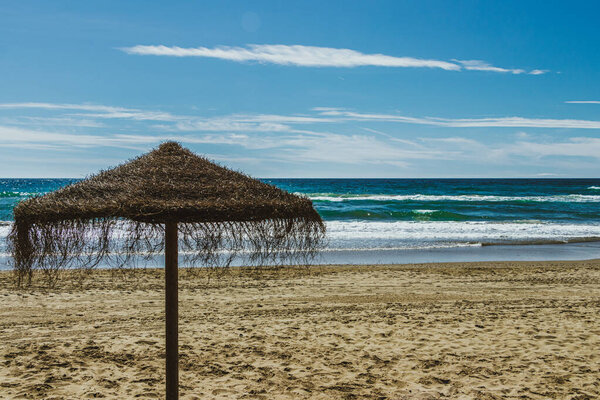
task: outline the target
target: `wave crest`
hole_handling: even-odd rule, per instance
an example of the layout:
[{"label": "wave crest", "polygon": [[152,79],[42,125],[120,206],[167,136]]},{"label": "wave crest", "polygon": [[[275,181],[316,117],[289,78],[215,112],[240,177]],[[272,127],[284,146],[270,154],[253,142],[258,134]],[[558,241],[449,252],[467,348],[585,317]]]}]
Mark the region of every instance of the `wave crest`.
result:
[{"label": "wave crest", "polygon": [[0,198],[14,198],[29,197],[37,195],[38,193],[21,192],[9,191],[3,191],[1,192],[0,193]]},{"label": "wave crest", "polygon": [[434,202],[445,201],[468,202],[554,202],[579,203],[600,202],[600,195],[586,195],[578,194],[558,195],[536,196],[509,196],[487,195],[433,195],[419,194],[397,195],[374,194],[340,195],[322,194],[307,194],[311,200],[319,202],[337,202],[360,201],[425,201]]}]

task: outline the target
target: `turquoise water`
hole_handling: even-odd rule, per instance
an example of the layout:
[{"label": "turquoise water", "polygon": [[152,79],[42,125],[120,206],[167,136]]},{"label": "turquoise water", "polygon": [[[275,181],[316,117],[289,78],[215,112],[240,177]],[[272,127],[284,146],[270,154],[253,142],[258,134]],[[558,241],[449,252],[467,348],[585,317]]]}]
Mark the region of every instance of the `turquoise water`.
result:
[{"label": "turquoise water", "polygon": [[14,179],[0,178],[0,221],[12,221],[12,209],[18,202],[31,196],[40,195],[50,192],[77,181],[76,179]]},{"label": "turquoise water", "polygon": [[[518,245],[512,253],[515,260],[523,251],[524,243],[532,255],[536,246],[558,243],[579,243],[577,259],[600,257],[599,246],[590,243],[600,238],[600,179],[263,179],[268,183],[311,198],[317,210],[326,222],[328,230],[328,253],[349,254],[356,251],[382,254],[393,252],[413,253],[426,250],[433,254],[440,249],[450,249],[454,252],[464,252],[476,247],[481,248],[487,245]],[[0,237],[7,234],[12,218],[12,209],[17,202],[32,195],[43,194],[76,181],[72,179],[0,179],[0,222]],[[496,254],[501,250],[484,250]],[[545,249],[540,254],[552,254]]]},{"label": "turquoise water", "polygon": [[312,199],[318,211],[327,222],[331,249],[422,249],[479,246],[489,244],[535,244],[573,242],[583,242],[600,238],[600,179],[306,179],[275,179],[267,181],[290,191],[304,194]]},{"label": "turquoise water", "polygon": [[290,191],[304,194],[310,197],[324,219],[329,220],[402,221],[525,221],[529,220],[577,222],[600,221],[600,179],[575,180],[493,179],[321,179],[274,179],[266,181]]}]

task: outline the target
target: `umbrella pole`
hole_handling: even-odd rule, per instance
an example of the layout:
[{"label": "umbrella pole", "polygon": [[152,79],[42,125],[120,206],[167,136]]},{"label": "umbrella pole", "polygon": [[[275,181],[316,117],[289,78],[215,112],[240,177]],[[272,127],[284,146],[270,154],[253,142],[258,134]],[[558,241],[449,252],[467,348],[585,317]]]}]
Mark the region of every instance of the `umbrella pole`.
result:
[{"label": "umbrella pole", "polygon": [[166,400],[178,400],[178,310],[178,253],[177,222],[167,222],[165,225],[165,309],[166,331]]}]

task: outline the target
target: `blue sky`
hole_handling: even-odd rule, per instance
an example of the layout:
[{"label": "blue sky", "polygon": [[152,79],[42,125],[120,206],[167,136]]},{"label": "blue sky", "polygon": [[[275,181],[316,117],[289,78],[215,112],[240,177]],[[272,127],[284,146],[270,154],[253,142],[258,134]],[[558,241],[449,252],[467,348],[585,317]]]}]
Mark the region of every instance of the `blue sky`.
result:
[{"label": "blue sky", "polygon": [[600,3],[589,1],[418,1],[214,1],[69,1],[35,2],[20,0],[0,3],[0,177],[80,177],[117,164],[172,139],[223,164],[260,177],[598,177],[600,169],[600,54],[598,50]]}]

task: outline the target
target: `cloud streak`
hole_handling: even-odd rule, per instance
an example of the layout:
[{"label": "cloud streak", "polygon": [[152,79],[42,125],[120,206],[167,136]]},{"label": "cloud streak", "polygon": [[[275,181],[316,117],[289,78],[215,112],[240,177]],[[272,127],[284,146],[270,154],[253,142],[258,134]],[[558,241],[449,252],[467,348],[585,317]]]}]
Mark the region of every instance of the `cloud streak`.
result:
[{"label": "cloud streak", "polygon": [[21,103],[0,103],[0,109],[32,109],[66,111],[70,110],[80,112],[68,114],[72,116],[105,119],[125,119],[157,121],[174,121],[180,118],[169,113],[157,111],[148,111],[132,108],[118,107],[94,104],[73,104],[55,103],[33,102],[23,102]]},{"label": "cloud streak", "polygon": [[518,74],[527,73],[534,75],[544,74],[546,70],[537,69],[527,72],[522,69],[508,69],[493,66],[483,61],[475,60],[453,60],[453,62],[431,59],[425,59],[410,57],[401,57],[382,54],[366,54],[352,49],[296,45],[260,45],[252,44],[244,47],[219,46],[212,48],[204,47],[186,48],[175,46],[153,45],[138,45],[119,49],[129,54],[178,57],[199,57],[220,59],[238,62],[254,62],[289,66],[308,67],[330,67],[347,68],[367,66],[411,68],[437,68],[450,71],[473,70]]},{"label": "cloud streak", "polygon": [[[234,114],[210,117],[191,115],[178,115],[166,112],[142,110],[131,108],[84,104],[24,103],[0,103],[0,109],[29,108],[38,108],[61,111],[75,110],[80,112],[66,114],[60,117],[49,118],[29,117],[3,119],[4,123],[23,125],[29,123],[42,125],[45,123],[58,126],[63,122],[64,126],[77,127],[103,127],[102,123],[96,121],[119,120],[130,120],[138,123],[151,122],[162,123],[152,127],[161,131],[181,132],[207,131],[214,132],[276,132],[315,133],[299,127],[310,125],[342,123],[352,121],[368,121],[397,123],[454,128],[525,128],[600,129],[600,121],[595,120],[542,118],[532,118],[516,116],[483,118],[462,118],[416,117],[394,114],[357,112],[341,108],[317,107],[312,109],[313,113],[285,115],[271,114]],[[71,117],[79,117],[85,119],[76,119]]]},{"label": "cloud streak", "polygon": [[23,102],[19,103],[0,103],[0,109],[36,109],[59,110],[75,110],[99,112],[119,112],[134,111],[126,108],[91,104],[73,104],[55,103],[33,102]]},{"label": "cloud streak", "polygon": [[185,48],[174,46],[170,47],[161,45],[155,46],[138,45],[121,49],[129,54],[180,57],[199,57],[214,58],[240,62],[246,62],[253,61],[261,63],[266,63],[307,67],[348,67],[370,66],[393,67],[415,67],[438,68],[446,70],[459,70],[460,66],[454,63],[442,61],[409,57],[398,57],[381,54],[366,54],[349,49],[296,45],[249,45],[245,47],[238,47],[220,46],[213,48],[202,47],[190,48]]},{"label": "cloud streak", "polygon": [[600,121],[590,120],[529,118],[519,117],[481,118],[461,118],[457,119],[428,117],[410,117],[392,114],[379,114],[361,113],[337,109],[328,109],[324,111],[318,111],[321,109],[316,109],[320,115],[329,116],[336,116],[355,120],[397,122],[410,124],[427,125],[445,127],[461,128],[484,127],[552,128],[583,129],[600,129]]},{"label": "cloud streak", "polygon": [[529,72],[523,69],[516,69],[497,67],[490,64],[484,61],[480,60],[452,60],[462,65],[466,70],[483,71],[502,73],[519,74],[541,75],[549,71],[546,70],[536,69],[529,71]]},{"label": "cloud streak", "polygon": [[587,157],[596,159],[600,158],[600,138],[579,137],[575,137],[561,142],[541,143],[529,141],[522,141],[517,143],[513,146],[507,147],[507,152],[515,155],[545,157],[550,156],[554,156],[563,157],[567,156],[572,157]]},{"label": "cloud streak", "polygon": [[589,100],[581,101],[577,100],[579,101],[565,101],[565,103],[572,104],[600,104],[600,101],[595,101]]}]

